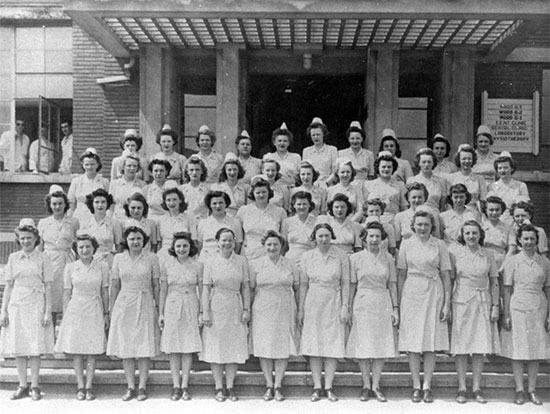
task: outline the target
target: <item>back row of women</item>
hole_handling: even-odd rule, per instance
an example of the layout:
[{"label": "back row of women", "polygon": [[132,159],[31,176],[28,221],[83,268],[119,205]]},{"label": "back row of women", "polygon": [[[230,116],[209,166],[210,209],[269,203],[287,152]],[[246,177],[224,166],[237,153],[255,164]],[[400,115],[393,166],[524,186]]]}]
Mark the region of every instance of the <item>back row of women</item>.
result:
[{"label": "back row of women", "polygon": [[[106,353],[122,358],[128,384],[124,399],[145,399],[149,359],[160,351],[169,354],[174,387],[171,399],[189,399],[188,381],[192,353],[212,365],[217,400],[237,399],[232,385],[238,365],[251,355],[259,356],[267,387],[263,399],[283,400],[282,380],[290,355],[308,355],[314,383],[312,402],[321,399],[321,373],[324,367],[327,399],[337,401],[332,385],[339,357],[358,360],[364,384],[360,399],[386,401],[379,384],[384,359],[407,351],[413,379],[412,401],[432,402],[431,379],[435,364],[435,351],[449,351],[455,355],[459,380],[458,403],[466,402],[466,357],[472,354],[474,375],[473,396],[479,402],[485,402],[480,385],[484,354],[501,354],[511,359],[516,383],[515,403],[523,404],[523,360],[528,360],[529,379],[527,398],[536,404],[542,403],[534,391],[539,360],[550,358],[548,299],[550,274],[544,230],[531,225],[533,210],[525,184],[510,178],[517,165],[508,152],[492,158],[499,179],[488,186],[481,173],[471,172],[477,160],[492,156],[479,151],[491,145],[490,130],[480,126],[476,140],[477,150],[461,144],[454,159],[459,170],[454,173],[446,159],[451,144],[440,135],[433,140],[433,149],[421,149],[415,159],[420,174],[413,176],[409,163],[398,158],[399,144],[392,130],[386,131],[377,160],[361,145],[365,135],[357,122],[347,132],[351,147],[337,156],[336,149],[323,143],[327,128],[316,118],[308,130],[314,145],[304,150],[304,161],[287,150],[293,136],[284,125],[272,134],[276,151],[260,161],[250,157],[251,139],[244,133],[237,138],[238,156],[229,153],[224,160],[210,150],[216,136],[203,127],[196,138],[201,152],[187,160],[172,151],[178,137],[166,126],[158,135],[162,151],[147,166],[154,179],[148,186],[138,176],[148,177],[137,154],[141,141],[134,131],[126,131],[122,158],[114,160],[111,185],[97,174],[102,164],[96,151],[90,148],[80,157],[85,173],[74,179],[67,196],[59,186],[52,186],[45,203],[52,215],[34,227],[34,220],[24,219],[15,233],[23,250],[10,256],[5,272],[7,284],[2,305],[0,351],[7,356],[16,356],[21,385],[11,398],[39,397],[38,376],[41,354],[53,352],[52,316],[64,312],[55,350],[74,355],[79,399],[94,399],[92,388],[95,355]],[[137,391],[134,382],[135,360],[141,373]],[[29,391],[25,367],[31,362],[31,386]],[[424,383],[420,383],[420,363],[424,358]],[[214,176],[218,164],[219,183],[207,184]],[[449,350],[448,323],[451,319],[451,302],[453,310]],[[88,356],[86,383],[82,369]],[[499,336],[496,323],[500,315],[502,328]],[[398,345],[394,341],[394,330],[399,327]]]}]

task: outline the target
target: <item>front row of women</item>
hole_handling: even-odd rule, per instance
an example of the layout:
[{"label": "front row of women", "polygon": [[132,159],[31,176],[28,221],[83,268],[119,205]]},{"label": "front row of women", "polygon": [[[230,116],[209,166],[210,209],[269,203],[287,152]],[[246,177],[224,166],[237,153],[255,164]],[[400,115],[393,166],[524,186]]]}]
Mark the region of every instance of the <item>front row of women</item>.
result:
[{"label": "front row of women", "polygon": [[[435,221],[429,212],[416,211],[411,224],[415,236],[401,242],[397,264],[380,245],[387,235],[379,222],[369,222],[363,235],[365,249],[349,256],[331,243],[336,237],[329,223],[316,224],[311,237],[316,247],[303,254],[298,267],[295,261],[283,256],[286,240],[275,231],[268,231],[263,238],[265,255],[248,263],[246,258],[235,253],[235,233],[223,227],[217,233],[218,252],[204,266],[192,258],[198,251],[189,233],[174,233],[170,254],[160,259],[143,248],[149,239],[140,227],[129,227],[123,234],[125,252],[116,255],[110,271],[106,261],[94,258],[97,242],[91,235],[78,234],[74,247],[80,259],[66,266],[64,278],[64,316],[54,349],[51,319],[51,293],[52,267],[48,257],[35,249],[40,240],[32,219],[23,219],[15,233],[22,250],[11,255],[5,269],[6,285],[0,317],[0,353],[16,359],[20,385],[11,398],[16,400],[30,395],[34,401],[41,398],[38,380],[41,355],[58,351],[74,356],[78,400],[94,400],[93,381],[96,357],[104,353],[121,358],[128,386],[122,400],[145,400],[150,359],[161,352],[168,354],[173,381],[172,400],[190,400],[188,385],[193,353],[199,353],[199,359],[211,364],[217,401],[239,400],[233,387],[238,365],[245,362],[251,353],[258,358],[267,384],[263,399],[283,401],[282,383],[290,355],[308,356],[314,387],[310,401],[322,399],[322,372],[324,368],[324,391],[330,402],[339,400],[332,386],[339,358],[357,359],[363,380],[362,402],[372,397],[382,402],[387,401],[379,385],[385,359],[398,356],[398,351],[407,353],[413,382],[412,402],[433,402],[431,386],[436,351],[450,351],[455,356],[458,379],[457,403],[465,403],[467,355],[473,356],[473,398],[480,403],[486,402],[481,390],[484,355],[499,354],[511,359],[516,386],[515,402],[522,405],[526,398],[538,405],[542,402],[535,392],[538,361],[550,358],[550,317],[547,298],[550,294],[550,261],[536,252],[538,232],[532,225],[522,225],[517,234],[521,252],[505,260],[503,326],[499,339],[496,323],[499,317],[499,294],[498,273],[493,255],[483,247],[484,231],[476,221],[466,221],[460,231],[460,245],[449,252],[444,242],[431,236]],[[523,391],[523,362],[528,364],[528,393]],[[31,365],[31,387],[27,386],[27,365]],[[136,388],[135,381],[136,360],[140,378]],[[352,324],[347,341],[345,324]],[[399,341],[395,343],[395,330],[399,325]],[[422,384],[420,373],[422,359],[424,375]],[[452,326],[449,345],[448,320]]]}]

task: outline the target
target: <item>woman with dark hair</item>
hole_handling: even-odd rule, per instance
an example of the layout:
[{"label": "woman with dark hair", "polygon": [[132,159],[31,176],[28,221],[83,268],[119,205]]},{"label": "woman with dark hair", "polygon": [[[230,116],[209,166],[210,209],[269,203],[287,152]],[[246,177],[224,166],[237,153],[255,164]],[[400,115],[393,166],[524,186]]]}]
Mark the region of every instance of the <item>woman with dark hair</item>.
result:
[{"label": "woman with dark hair", "polygon": [[[433,402],[433,394],[431,388],[431,382],[436,363],[435,351],[449,351],[449,341],[447,321],[450,317],[451,286],[450,281],[451,264],[447,247],[443,241],[431,236],[434,226],[434,218],[429,212],[418,211],[414,214],[411,225],[416,235],[402,242],[397,262],[398,276],[398,296],[400,300],[401,320],[399,334],[399,351],[408,353],[409,366],[411,371],[413,386],[412,401],[416,403],[423,400],[427,403]],[[421,391],[420,373],[421,357],[423,357],[424,379]]]},{"label": "woman with dark hair", "polygon": [[[512,231],[510,234],[509,242],[510,248],[510,254],[514,254],[521,250],[521,246],[518,247],[517,236],[522,225],[527,224],[531,224],[534,217],[534,205],[528,201],[520,201],[516,203],[513,203],[510,209],[510,213],[513,219]],[[548,254],[548,241],[546,233],[542,227],[534,226],[537,231],[537,251],[539,254],[546,255]]]},{"label": "woman with dark hair", "polygon": [[415,166],[419,169],[419,173],[407,180],[407,186],[414,182],[423,183],[428,191],[428,196],[425,202],[425,206],[434,216],[437,221],[440,211],[446,210],[447,183],[446,179],[436,175],[433,171],[435,166],[437,166],[437,158],[434,152],[428,148],[423,148],[418,150],[415,157]]},{"label": "woman with dark hair", "polygon": [[125,159],[129,156],[135,157],[138,161],[139,168],[136,173],[137,178],[141,179],[147,183],[148,179],[147,160],[139,155],[139,152],[143,144],[143,140],[135,129],[127,129],[120,140],[120,146],[123,151],[121,156],[113,159],[111,170],[111,182],[123,176],[124,175]]},{"label": "woman with dark hair", "polygon": [[316,223],[329,223],[335,235],[335,239],[331,243],[347,254],[351,254],[362,249],[362,241],[360,236],[361,230],[361,226],[356,222],[351,220],[349,216],[352,214],[352,206],[347,196],[343,194],[336,194],[332,200],[328,204],[328,216],[319,216]]},{"label": "woman with dark hair", "polygon": [[449,174],[448,179],[451,185],[458,184],[462,184],[466,186],[471,196],[471,200],[467,203],[469,206],[474,208],[479,212],[480,208],[478,204],[485,199],[487,191],[487,186],[484,177],[473,172],[473,167],[477,161],[477,154],[469,144],[462,144],[459,147],[454,159],[455,163],[460,170],[450,175]]},{"label": "woman with dark hair", "polygon": [[[415,212],[418,211],[429,211],[424,208],[425,202],[428,197],[428,191],[424,184],[418,182],[414,182],[407,186],[407,197],[409,204],[409,208],[396,214],[393,223],[397,246],[398,248],[402,241],[409,238],[414,235],[414,233],[411,227],[411,222]],[[441,216],[438,215],[438,219],[435,222],[434,237],[441,238],[441,231],[442,223]]]},{"label": "woman with dark hair", "polygon": [[476,151],[477,159],[476,164],[472,167],[472,171],[485,179],[486,184],[492,184],[495,180],[495,175],[494,162],[498,157],[498,155],[490,150],[494,142],[491,129],[488,125],[479,125],[474,141],[474,147]]},{"label": "woman with dark hair", "polygon": [[51,308],[53,325],[55,326],[58,313],[62,313],[63,309],[63,274],[66,265],[74,260],[74,255],[72,249],[72,244],[80,225],[77,219],[68,217],[67,212],[69,208],[69,204],[67,196],[59,185],[52,185],[49,190],[49,194],[45,197],[46,207],[51,216],[39,220],[37,228],[42,240],[42,247],[44,252],[49,258],[53,267],[53,279],[51,283]]},{"label": "woman with dark hair", "polygon": [[457,166],[448,159],[451,153],[451,145],[449,141],[440,133],[436,133],[431,141],[428,142],[428,147],[433,150],[437,160],[435,167],[433,169],[433,173],[445,179],[450,174],[458,171]]},{"label": "woman with dark hair", "polygon": [[[346,347],[346,357],[356,359],[359,365],[363,381],[363,387],[360,397],[360,401],[367,401],[372,393],[379,402],[387,402],[386,398],[380,389],[380,380],[385,358],[393,358],[398,356],[394,339],[394,328],[399,325],[399,306],[397,296],[397,279],[394,258],[387,252],[381,250],[380,245],[387,235],[381,223],[371,221],[362,232],[362,239],[365,245],[365,249],[350,256],[351,281],[350,294],[350,306],[353,310],[352,325]],[[372,368],[372,389],[370,379]]]},{"label": "woman with dark hair", "polygon": [[177,187],[178,185],[176,181],[172,179],[167,179],[171,172],[172,166],[168,160],[154,158],[149,164],[148,168],[153,180],[151,183],[144,186],[142,191],[149,207],[148,217],[154,220],[158,220],[159,217],[167,214],[167,211],[162,208],[162,193],[167,189]]},{"label": "woman with dark hair", "polygon": [[293,139],[293,135],[283,121],[281,126],[273,131],[272,136],[272,144],[275,149],[276,150],[268,155],[279,163],[281,176],[280,180],[282,184],[288,187],[294,187],[298,170],[298,166],[301,160],[301,156],[296,153],[289,152],[288,148],[292,145]]},{"label": "woman with dark hair", "polygon": [[[203,318],[204,327],[202,333],[202,350],[198,358],[209,363],[215,383],[215,399],[221,403],[227,398],[233,401],[239,401],[233,386],[238,366],[248,360],[247,324],[250,319],[250,301],[249,268],[247,259],[235,253],[235,236],[232,230],[223,227],[216,234],[219,250],[218,254],[205,264],[202,296]],[[223,384],[225,370],[226,390]]]},{"label": "woman with dark hair", "polygon": [[318,176],[319,182],[326,182],[333,173],[337,156],[337,148],[334,146],[326,144],[329,132],[327,127],[319,117],[314,117],[306,131],[306,136],[310,138],[313,143],[313,145],[303,149],[302,158],[305,161],[309,161],[312,166],[318,171],[319,177]]},{"label": "woman with dark hair", "polygon": [[281,166],[279,162],[273,158],[272,154],[265,154],[261,162],[261,175],[265,177],[274,195],[270,199],[270,203],[282,207],[285,211],[289,211],[289,205],[290,193],[289,186],[285,184],[281,181]]},{"label": "woman with dark hair", "polygon": [[205,264],[213,255],[218,254],[218,249],[216,237],[215,237],[220,228],[229,228],[235,233],[235,242],[236,254],[240,253],[243,240],[243,234],[241,224],[238,218],[229,216],[227,212],[227,207],[230,202],[230,198],[227,193],[220,191],[210,191],[205,198],[205,202],[211,214],[206,218],[200,220],[198,224],[198,249],[200,253],[199,260]]},{"label": "woman with dark hair", "polygon": [[250,186],[242,181],[245,172],[235,154],[228,152],[223,163],[219,180],[219,183],[211,185],[211,190],[217,190],[225,193],[229,196],[230,202],[226,205],[227,212],[231,217],[235,217],[239,208],[247,203]]},{"label": "woman with dark hair", "polygon": [[79,159],[84,173],[72,179],[68,192],[69,207],[68,215],[75,218],[81,222],[92,217],[87,207],[85,203],[87,195],[95,190],[100,188],[106,191],[109,189],[109,181],[98,174],[102,166],[100,158],[94,148],[87,148],[81,155]]},{"label": "woman with dark hair", "polygon": [[380,242],[380,249],[385,252],[389,252],[393,256],[395,256],[396,248],[396,242],[394,226],[388,223],[382,223],[381,218],[385,209],[385,203],[378,198],[370,198],[364,202],[362,209],[362,216],[357,216],[352,219],[361,225],[362,232],[364,232],[368,224],[373,222],[377,222],[381,224],[387,236]]},{"label": "woman with dark hair", "polygon": [[159,256],[167,253],[172,244],[173,238],[173,234],[179,232],[186,232],[190,233],[193,240],[197,242],[197,223],[194,217],[187,213],[187,205],[185,197],[178,188],[171,188],[163,191],[163,202],[162,207],[169,213],[164,216],[161,216],[158,221],[158,227],[159,243],[161,247],[158,252]]},{"label": "woman with dark hair", "polygon": [[[150,359],[158,354],[158,338],[157,309],[159,301],[159,262],[156,255],[143,248],[149,242],[148,237],[140,227],[128,227],[123,234],[123,252],[115,255],[111,275],[111,322],[107,345],[107,355],[114,356],[122,359],[123,366],[128,388],[122,398],[123,402],[135,398],[139,401],[147,400],[146,385],[149,371]],[[135,387],[135,373],[136,359],[139,371],[139,380],[137,393]]]},{"label": "woman with dark hair", "polygon": [[[536,405],[543,404],[536,392],[536,383],[539,365],[539,361],[550,359],[550,314],[549,310],[550,294],[550,263],[548,259],[537,252],[538,234],[537,229],[528,223],[519,227],[517,238],[522,250],[516,255],[507,257],[503,265],[504,273],[504,310],[503,329],[501,333],[501,355],[512,360],[512,365],[516,389],[516,393],[514,402],[519,405],[523,404],[526,398]],[[524,362],[527,362],[528,378],[528,393],[524,394]]]},{"label": "woman with dark hair", "polygon": [[[168,162],[166,179],[174,180],[179,184],[181,183],[184,169],[187,159],[184,155],[178,153],[176,150],[178,139],[177,133],[166,123],[156,135],[156,142],[160,147],[161,151],[157,153],[152,157],[152,161],[156,159]],[[149,172],[151,172],[151,162],[149,165]]]},{"label": "woman with dark hair", "polygon": [[243,130],[240,135],[236,138],[235,142],[238,159],[245,172],[242,182],[243,182],[249,185],[252,177],[261,173],[261,160],[251,155],[253,141],[249,134],[246,130]]},{"label": "woman with dark hair", "polygon": [[[91,401],[95,399],[95,394],[92,389],[97,356],[105,352],[106,337],[105,333],[109,325],[109,269],[106,262],[95,259],[94,255],[98,248],[98,243],[94,237],[80,230],[77,235],[73,247],[79,259],[67,265],[64,274],[63,319],[60,326],[58,338],[54,350],[71,355],[77,383],[76,399],[80,401],[85,400]],[[86,379],[84,379],[84,363],[86,359]]]},{"label": "woman with dark hair", "polygon": [[[213,184],[218,182],[221,168],[224,160],[223,156],[219,154],[213,149],[216,142],[216,136],[213,131],[210,130],[208,126],[202,124],[196,136],[195,141],[200,151],[195,155],[204,162],[204,166],[203,171],[206,176],[204,180],[200,180],[208,184]],[[186,183],[189,178],[186,176]]]},{"label": "woman with dark hair", "polygon": [[[208,170],[203,159],[196,154],[193,154],[189,159],[186,165],[184,173],[184,179],[186,183],[180,187],[181,191],[185,197],[190,214],[197,219],[208,217],[208,209],[204,203],[204,198],[210,189],[210,184],[206,183],[208,175]],[[220,174],[217,173],[216,180],[218,176]]]},{"label": "woman with dark hair", "polygon": [[162,332],[160,343],[160,351],[169,355],[170,367],[173,384],[173,388],[170,399],[174,401],[181,399],[186,401],[191,399],[188,386],[193,354],[201,351],[202,344],[199,329],[202,323],[202,316],[199,299],[202,295],[203,283],[203,265],[194,258],[198,251],[190,233],[181,232],[174,234],[171,248],[168,255],[163,256],[160,261],[159,325]]},{"label": "woman with dark hair", "polygon": [[334,199],[337,194],[345,194],[352,206],[350,213],[353,213],[360,209],[363,204],[365,197],[362,182],[358,181],[355,181],[356,173],[351,161],[349,159],[341,158],[336,159],[336,168],[334,178],[335,184],[327,188],[327,203]]},{"label": "woman with dark hair", "polygon": [[397,180],[393,174],[398,167],[398,162],[394,156],[388,151],[381,151],[378,155],[374,165],[377,176],[375,180],[365,182],[363,189],[366,198],[379,198],[385,203],[386,208],[382,217],[383,222],[392,224],[395,216],[398,212],[403,211],[408,207],[406,196],[407,191],[403,182]]},{"label": "woman with dark hair", "polygon": [[120,250],[120,245],[122,241],[122,228],[121,223],[106,214],[113,203],[113,199],[111,195],[103,189],[97,189],[86,196],[86,205],[92,214],[92,217],[80,224],[80,230],[95,238],[99,245],[97,250],[94,255],[94,259],[100,261],[105,261],[110,269],[112,264],[113,258],[116,251]]},{"label": "woman with dark hair", "polygon": [[325,371],[325,392],[329,401],[334,402],[339,401],[333,389],[333,381],[337,367],[338,359],[345,358],[345,326],[348,322],[350,315],[349,309],[350,277],[349,258],[343,251],[331,244],[336,237],[329,223],[320,223],[315,226],[310,238],[315,242],[315,248],[302,254],[301,266],[302,276],[300,290],[300,304],[298,314],[298,319],[302,325],[302,333],[301,354],[309,358],[309,364],[312,372],[313,390],[310,401],[315,402],[321,399],[321,378],[323,367]]},{"label": "woman with dark hair", "polygon": [[288,242],[288,250],[284,257],[294,260],[297,266],[300,267],[301,257],[303,253],[314,248],[314,243],[309,237],[316,223],[316,217],[312,212],[315,208],[311,193],[304,191],[297,191],[292,196],[290,206],[291,212],[294,214],[283,220],[281,233]]},{"label": "woman with dark hair", "polygon": [[316,216],[320,214],[326,214],[327,194],[326,186],[318,183],[319,173],[309,161],[305,160],[300,162],[298,178],[296,183],[298,187],[294,187],[290,192],[291,197],[298,192],[307,192],[311,194],[312,202],[316,205],[312,213]]},{"label": "woman with dark hair", "polygon": [[352,165],[356,172],[356,180],[360,182],[366,181],[369,178],[375,176],[374,163],[374,156],[373,152],[363,147],[364,140],[366,139],[366,134],[358,121],[352,121],[346,132],[346,138],[351,146],[346,149],[338,151],[338,158],[345,158],[351,160]]},{"label": "woman with dark hair", "polygon": [[[15,358],[18,375],[19,385],[15,393],[9,399],[16,400],[29,396],[35,401],[41,399],[41,394],[39,386],[40,356],[46,354],[52,354],[54,345],[54,336],[51,312],[51,284],[53,280],[53,269],[49,257],[36,248],[40,243],[39,233],[32,219],[26,218],[20,221],[19,225],[15,230],[15,240],[22,250],[10,254],[6,265],[3,270],[5,285],[0,316],[0,354],[5,358]],[[31,386],[29,387],[27,377],[27,368],[30,363],[31,374]]]},{"label": "woman with dark hair", "polygon": [[240,208],[236,216],[240,220],[244,234],[244,244],[242,254],[246,256],[249,260],[261,257],[265,252],[261,243],[262,238],[267,230],[273,230],[280,232],[283,220],[287,217],[285,210],[271,203],[270,200],[273,196],[273,192],[266,177],[262,175],[253,177],[249,197],[253,202]]},{"label": "woman with dark hair", "polygon": [[144,247],[146,249],[155,253],[157,249],[158,239],[158,230],[156,222],[154,220],[147,218],[149,210],[148,204],[143,194],[139,193],[134,193],[129,197],[124,205],[124,209],[127,218],[121,223],[123,232],[127,227],[138,227],[142,228],[150,240]]},{"label": "woman with dark hair", "polygon": [[514,179],[512,176],[516,170],[517,164],[509,152],[503,150],[494,161],[494,168],[499,178],[496,182],[489,184],[488,191],[501,198],[507,207],[503,212],[502,220],[509,224],[513,222],[509,210],[513,203],[521,201],[530,201],[528,189],[525,183]]},{"label": "woman with dark hair", "polygon": [[401,158],[401,151],[398,139],[394,130],[389,128],[383,130],[382,137],[379,148],[379,152],[388,151],[396,159],[398,166],[393,173],[393,177],[397,180],[405,184],[409,178],[413,176],[413,171],[409,161]]},{"label": "woman with dark hair", "polygon": [[470,201],[472,197],[468,189],[464,184],[459,183],[451,186],[447,198],[447,202],[452,208],[444,212],[440,215],[442,227],[443,238],[447,245],[458,243],[458,238],[460,234],[460,230],[462,226],[466,221],[471,220],[480,221],[480,216],[477,210],[469,207]]},{"label": "woman with dark hair", "polygon": [[250,262],[250,283],[252,302],[252,313],[251,340],[254,356],[259,358],[262,372],[266,381],[266,390],[263,397],[266,402],[274,398],[277,401],[283,401],[282,384],[290,356],[298,356],[298,338],[297,309],[299,302],[300,273],[293,260],[282,256],[286,246],[285,238],[274,230],[268,230],[262,240],[266,253],[260,258]]},{"label": "woman with dark hair", "polygon": [[138,173],[140,169],[140,160],[136,156],[130,155],[124,159],[121,177],[110,182],[109,193],[113,196],[114,204],[113,218],[121,221],[125,220],[126,214],[125,216],[124,206],[130,196],[136,192],[142,193],[145,182],[138,178]]},{"label": "woman with dark hair", "polygon": [[455,400],[461,404],[466,403],[466,375],[468,354],[472,357],[473,391],[474,400],[483,405],[486,401],[481,392],[481,380],[485,356],[498,353],[500,349],[498,330],[496,323],[499,317],[499,292],[498,271],[493,254],[483,247],[485,234],[480,224],[474,220],[468,220],[461,226],[459,240],[460,246],[450,250],[450,255],[452,267],[451,278],[453,282],[452,297],[452,311],[451,354],[455,355],[455,361],[458,379],[458,392]]},{"label": "woman with dark hair", "polygon": [[509,249],[509,241],[512,230],[511,226],[501,220],[502,214],[506,207],[505,203],[498,197],[489,193],[483,208],[483,213],[481,225],[485,235],[484,248],[492,252],[495,258],[496,266],[499,271]]}]

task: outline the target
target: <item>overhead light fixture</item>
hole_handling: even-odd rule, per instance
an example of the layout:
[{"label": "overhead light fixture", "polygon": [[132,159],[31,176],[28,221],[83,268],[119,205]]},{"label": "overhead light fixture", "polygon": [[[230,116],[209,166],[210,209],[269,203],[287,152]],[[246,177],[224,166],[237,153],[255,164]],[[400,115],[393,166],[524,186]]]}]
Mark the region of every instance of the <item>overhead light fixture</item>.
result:
[{"label": "overhead light fixture", "polygon": [[312,66],[312,54],[310,53],[304,53],[303,56],[303,68],[306,70],[310,70]]},{"label": "overhead light fixture", "polygon": [[310,70],[312,67],[312,60],[313,56],[321,56],[323,51],[323,45],[319,43],[299,43],[293,45],[293,49],[294,53],[301,53],[303,60],[303,66],[304,70]]}]

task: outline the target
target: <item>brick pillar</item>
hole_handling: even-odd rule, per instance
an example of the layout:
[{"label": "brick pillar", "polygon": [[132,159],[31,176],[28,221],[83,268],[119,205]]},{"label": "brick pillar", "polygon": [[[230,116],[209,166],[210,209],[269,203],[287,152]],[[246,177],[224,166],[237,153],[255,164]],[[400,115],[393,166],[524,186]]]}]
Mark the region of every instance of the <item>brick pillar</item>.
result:
[{"label": "brick pillar", "polygon": [[178,91],[176,77],[175,61],[172,49],[155,45],[147,45],[140,48],[140,66],[139,71],[140,75],[140,132],[144,140],[142,152],[148,157],[158,152],[159,148],[155,141],[157,133],[164,123],[169,123],[173,129],[178,130]]},{"label": "brick pillar", "polygon": [[216,120],[216,133],[217,139],[216,146],[216,150],[223,154],[229,151],[235,151],[234,146],[234,140],[242,128],[246,128],[245,121],[246,87],[246,72],[241,54],[245,52],[241,49],[245,46],[237,44],[231,44],[220,47],[217,51],[217,74],[216,93],[217,97]]},{"label": "brick pillar", "polygon": [[439,124],[437,130],[441,132],[445,137],[451,141],[455,150],[459,143],[473,142],[474,128],[474,93],[475,71],[475,62],[471,49],[459,47],[449,48],[444,50],[441,68],[441,105],[439,111]]},{"label": "brick pillar", "polygon": [[366,143],[366,147],[371,150],[376,154],[380,143],[382,130],[385,128],[397,129],[398,103],[399,69],[399,49],[391,45],[378,45],[369,48],[367,52],[367,62],[365,100],[367,107],[367,118],[364,126],[367,136]]}]

